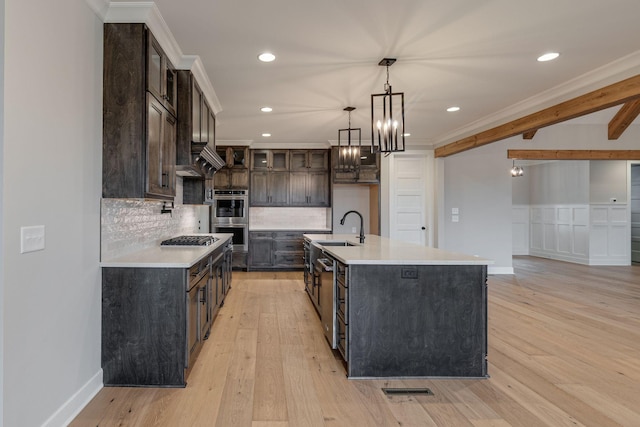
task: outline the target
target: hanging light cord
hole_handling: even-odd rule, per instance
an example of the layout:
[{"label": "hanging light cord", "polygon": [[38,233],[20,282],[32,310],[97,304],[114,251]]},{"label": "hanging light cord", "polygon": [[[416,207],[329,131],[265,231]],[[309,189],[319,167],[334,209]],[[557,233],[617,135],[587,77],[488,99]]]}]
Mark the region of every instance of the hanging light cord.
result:
[{"label": "hanging light cord", "polygon": [[386,82],[384,86],[384,90],[387,92],[389,92],[390,88],[389,79],[389,65],[387,65],[386,68]]}]

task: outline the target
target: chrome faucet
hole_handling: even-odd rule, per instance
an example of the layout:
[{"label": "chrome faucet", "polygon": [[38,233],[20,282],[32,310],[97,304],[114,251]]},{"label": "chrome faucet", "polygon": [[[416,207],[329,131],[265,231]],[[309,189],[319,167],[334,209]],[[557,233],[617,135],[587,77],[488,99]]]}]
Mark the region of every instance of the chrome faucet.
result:
[{"label": "chrome faucet", "polygon": [[353,210],[349,210],[351,211],[346,212],[340,221],[340,225],[344,225],[345,219],[350,213],[354,213],[358,215],[360,218],[360,227],[359,240],[361,244],[363,244],[365,239],[363,224],[363,218],[361,214],[357,211]]}]

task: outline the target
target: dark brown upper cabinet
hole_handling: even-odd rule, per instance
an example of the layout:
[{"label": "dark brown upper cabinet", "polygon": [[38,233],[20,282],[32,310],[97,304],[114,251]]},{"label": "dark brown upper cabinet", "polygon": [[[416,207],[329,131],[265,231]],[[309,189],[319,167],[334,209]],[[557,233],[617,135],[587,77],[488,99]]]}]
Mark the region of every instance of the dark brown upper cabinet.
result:
[{"label": "dark brown upper cabinet", "polygon": [[[103,71],[103,198],[145,198],[173,200],[175,193],[175,174],[176,154],[175,79],[167,78],[167,70],[174,70],[145,24],[110,24],[104,24]],[[146,89],[157,86],[158,78],[164,90],[156,93]],[[167,81],[174,87],[168,96],[166,90]],[[157,65],[164,71],[149,70]]]},{"label": "dark brown upper cabinet", "polygon": [[331,157],[332,169],[333,183],[351,183],[374,184],[380,183],[380,153],[371,153],[369,147],[362,147],[359,155],[357,158],[357,168],[354,170],[343,171],[338,169],[338,147],[332,147]]},{"label": "dark brown upper cabinet", "polygon": [[249,170],[248,165],[249,161],[248,156],[249,151],[248,147],[234,147],[229,146],[225,147],[216,147],[216,152],[225,162],[225,166],[217,171],[214,176],[214,185],[215,189],[248,189],[249,185]]},{"label": "dark brown upper cabinet", "polygon": [[329,168],[329,150],[291,150],[290,155],[290,171],[327,171]]},{"label": "dark brown upper cabinet", "polygon": [[147,90],[156,97],[172,115],[176,116],[177,92],[177,80],[176,71],[168,59],[157,41],[149,31],[147,31],[148,50],[147,59]]}]

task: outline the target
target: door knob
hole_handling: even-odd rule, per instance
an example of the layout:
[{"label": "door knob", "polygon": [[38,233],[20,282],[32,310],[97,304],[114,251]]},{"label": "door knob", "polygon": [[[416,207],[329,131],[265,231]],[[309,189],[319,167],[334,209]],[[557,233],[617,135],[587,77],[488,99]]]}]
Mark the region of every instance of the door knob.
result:
[{"label": "door knob", "polygon": [[421,227],[422,230],[426,230],[426,227],[424,226]]}]

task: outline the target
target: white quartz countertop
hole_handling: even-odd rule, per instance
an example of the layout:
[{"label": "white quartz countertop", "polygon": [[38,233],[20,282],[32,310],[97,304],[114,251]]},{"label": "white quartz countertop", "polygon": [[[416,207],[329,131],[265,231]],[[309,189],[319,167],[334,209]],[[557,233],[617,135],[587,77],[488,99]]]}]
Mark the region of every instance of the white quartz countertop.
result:
[{"label": "white quartz countertop", "polygon": [[323,250],[345,264],[396,265],[492,265],[494,261],[474,256],[399,241],[375,235],[366,235],[364,244],[359,244],[359,235],[347,234],[304,234],[305,238],[309,239],[315,246],[322,246],[323,241],[347,241],[357,246],[323,246]]},{"label": "white quartz countertop", "polygon": [[229,233],[215,233],[211,234],[193,233],[192,235],[210,235],[218,238],[219,240],[208,246],[160,246],[160,243],[156,246],[115,258],[103,260],[100,262],[101,267],[155,268],[188,268],[207,256],[212,252],[226,243],[234,235]]}]

